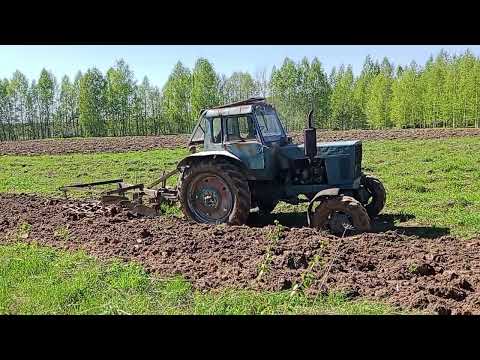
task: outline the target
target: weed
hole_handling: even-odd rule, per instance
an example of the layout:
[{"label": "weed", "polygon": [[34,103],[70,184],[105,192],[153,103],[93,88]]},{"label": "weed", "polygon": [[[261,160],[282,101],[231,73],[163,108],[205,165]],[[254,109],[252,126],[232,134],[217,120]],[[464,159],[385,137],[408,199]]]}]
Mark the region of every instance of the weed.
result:
[{"label": "weed", "polygon": [[171,204],[163,203],[160,206],[160,211],[162,215],[173,217],[181,217],[182,215],[181,209],[177,206],[175,204]]},{"label": "weed", "polygon": [[63,225],[57,228],[54,232],[54,237],[59,239],[63,241],[69,241],[70,239],[70,233],[68,223],[67,225]]},{"label": "weed", "polygon": [[16,236],[17,241],[21,240],[22,239],[27,239],[29,236],[31,231],[32,225],[27,222],[23,222],[17,227]]},{"label": "weed", "polygon": [[301,275],[301,280],[300,284],[295,284],[291,291],[290,296],[294,296],[300,291],[304,291],[308,289],[313,283],[315,279],[315,271],[317,267],[323,267],[324,262],[320,255],[316,254],[308,264],[307,268]]},{"label": "weed", "polygon": [[285,227],[278,222],[278,220],[275,220],[273,229],[270,230],[266,237],[268,242],[267,244],[265,257],[260,264],[259,269],[258,275],[256,279],[257,281],[270,270],[271,263],[273,259],[273,249],[279,240],[284,236],[283,232]]}]

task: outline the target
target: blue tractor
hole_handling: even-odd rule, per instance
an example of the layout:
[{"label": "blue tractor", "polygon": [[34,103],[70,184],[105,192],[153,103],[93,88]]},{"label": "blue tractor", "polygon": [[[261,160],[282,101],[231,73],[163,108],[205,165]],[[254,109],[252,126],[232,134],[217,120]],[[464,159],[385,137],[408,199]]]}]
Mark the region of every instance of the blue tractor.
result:
[{"label": "blue tractor", "polygon": [[386,193],[383,184],[376,178],[362,173],[362,141],[345,141],[317,143],[312,110],[308,116],[303,144],[294,144],[285,131],[274,107],[263,98],[251,98],[247,100],[213,108],[203,111],[189,141],[191,154],[178,163],[177,170],[180,174],[177,190],[177,196],[184,214],[187,218],[201,223],[242,225],[246,223],[253,209],[263,213],[270,213],[280,201],[296,205],[302,202],[308,202],[307,219],[309,225],[321,229],[325,228],[336,234],[343,234],[347,231],[364,232],[370,229],[371,218],[377,216],[385,205]]}]

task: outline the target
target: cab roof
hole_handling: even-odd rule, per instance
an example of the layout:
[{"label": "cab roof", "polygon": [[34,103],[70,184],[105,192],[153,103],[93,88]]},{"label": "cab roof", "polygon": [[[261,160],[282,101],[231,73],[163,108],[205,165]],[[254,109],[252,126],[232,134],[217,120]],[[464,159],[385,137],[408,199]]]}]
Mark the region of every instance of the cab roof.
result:
[{"label": "cab roof", "polygon": [[265,98],[261,97],[253,97],[246,100],[241,101],[223,105],[216,107],[210,109],[205,111],[204,116],[209,117],[221,116],[236,115],[247,114],[252,112],[255,105],[267,105]]}]

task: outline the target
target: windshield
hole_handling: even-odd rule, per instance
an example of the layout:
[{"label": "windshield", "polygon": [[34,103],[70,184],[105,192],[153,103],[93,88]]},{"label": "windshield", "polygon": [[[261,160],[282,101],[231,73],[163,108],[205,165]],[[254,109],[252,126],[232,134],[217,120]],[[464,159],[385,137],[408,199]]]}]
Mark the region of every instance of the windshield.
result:
[{"label": "windshield", "polygon": [[263,136],[265,137],[278,136],[282,136],[283,134],[279,120],[276,113],[273,109],[258,109],[256,112],[258,123]]}]

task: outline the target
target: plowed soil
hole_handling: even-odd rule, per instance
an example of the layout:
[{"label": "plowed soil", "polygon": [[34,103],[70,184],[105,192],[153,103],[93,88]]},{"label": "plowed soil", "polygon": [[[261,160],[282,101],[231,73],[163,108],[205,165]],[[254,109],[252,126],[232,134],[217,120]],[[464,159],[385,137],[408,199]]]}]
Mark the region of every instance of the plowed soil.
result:
[{"label": "plowed soil", "polygon": [[[312,296],[330,291],[343,291],[351,298],[364,298],[385,302],[401,309],[440,314],[480,314],[480,238],[463,240],[448,236],[425,238],[402,235],[395,231],[372,233],[342,238],[337,238],[310,228],[286,228],[279,237],[272,236],[273,226],[258,227],[238,226],[210,226],[190,223],[181,219],[166,217],[151,219],[134,218],[126,212],[114,207],[104,208],[97,204],[20,195],[0,195],[0,242],[19,241],[34,242],[64,249],[81,249],[98,258],[105,259],[117,258],[141,263],[148,271],[163,277],[182,274],[199,290],[229,287],[269,290],[292,289],[311,273],[313,281],[308,287],[299,287]],[[25,221],[32,225],[29,232],[18,232]],[[259,279],[258,274],[262,264],[267,271]],[[267,250],[271,244],[271,261],[267,260]]]},{"label": "plowed soil", "polygon": [[[189,137],[188,135],[166,135],[164,136],[109,137],[101,138],[30,140],[26,141],[10,141],[0,142],[0,154],[13,154],[26,155],[105,152],[120,152],[185,147]],[[364,130],[330,131],[317,130],[318,141],[358,140],[399,139],[436,139],[469,136],[480,136],[480,129],[467,128],[469,129],[415,129],[393,130]],[[292,136],[297,143],[303,142],[303,133],[293,133]]]}]

